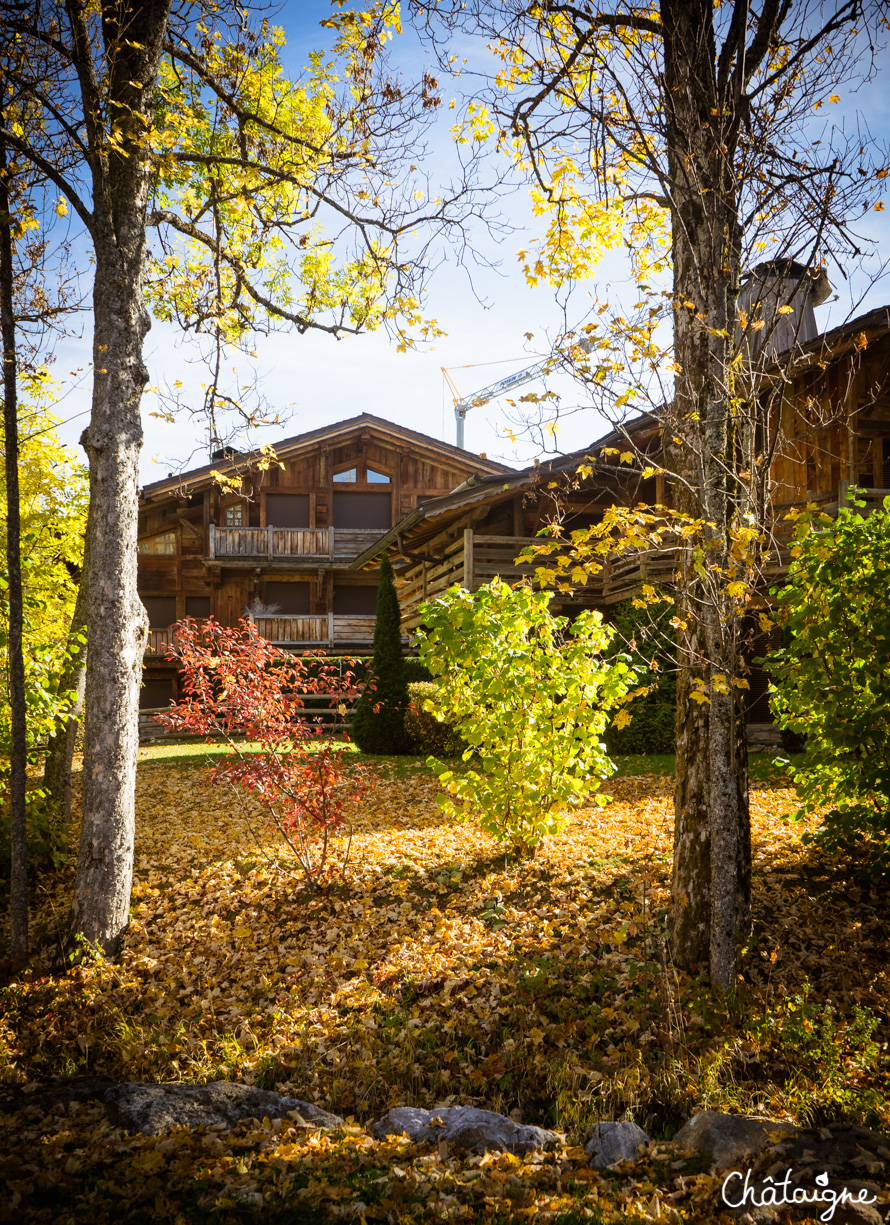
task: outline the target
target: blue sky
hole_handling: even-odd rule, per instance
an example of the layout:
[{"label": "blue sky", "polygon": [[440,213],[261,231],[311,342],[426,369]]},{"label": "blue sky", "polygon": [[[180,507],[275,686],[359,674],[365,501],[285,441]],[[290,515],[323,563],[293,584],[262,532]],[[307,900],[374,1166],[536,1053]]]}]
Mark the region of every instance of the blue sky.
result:
[{"label": "blue sky", "polygon": [[[435,317],[448,334],[425,351],[400,354],[382,332],[338,341],[322,333],[282,333],[258,339],[251,372],[259,375],[264,393],[273,406],[291,417],[285,428],[268,433],[269,442],[367,411],[451,442],[455,441],[453,408],[439,367],[448,368],[461,391],[467,394],[535,360],[563,330],[565,318],[551,288],[527,286],[515,254],[528,240],[533,222],[524,192],[505,197],[500,206],[518,229],[499,244],[480,228],[476,240],[481,254],[500,265],[499,270],[474,269],[471,283],[465,271],[449,262],[437,269],[430,281],[426,313]],[[142,477],[146,483],[164,476],[170,468],[207,462],[202,440],[193,421],[185,417],[171,425],[152,417],[152,399],[145,397]],[[70,419],[59,431],[64,440],[76,446],[89,406],[89,318],[85,317],[83,337],[72,337],[61,347],[55,373],[66,381],[59,413]],[[201,369],[193,364],[195,357],[173,327],[155,324],[147,339],[145,353],[153,384],[172,384],[176,378],[197,391]],[[297,0],[283,5],[276,20],[287,32],[286,65],[295,71],[310,49],[324,47],[331,35],[317,25],[330,11],[328,0]],[[496,403],[473,410],[467,421],[466,446],[513,463],[528,462],[532,455],[527,446],[517,450],[504,435],[505,405]],[[580,318],[597,292],[614,297],[626,283],[626,268],[615,255],[601,265],[596,281],[576,289],[572,317]],[[855,100],[865,110],[876,136],[890,132],[886,84],[880,77]],[[602,422],[589,412],[568,418],[559,436],[561,450],[579,448],[602,432]],[[823,329],[847,317],[855,287],[839,285],[839,300],[819,308],[816,317]],[[424,51],[414,37],[407,34],[398,52],[406,76],[413,77],[423,65]],[[437,159],[451,158],[447,129],[454,117],[441,108],[441,132],[434,147]],[[549,382],[566,405],[578,403],[579,393],[564,375]],[[869,290],[861,310],[890,301],[890,278]],[[890,211],[873,216],[874,235],[886,238]]]}]

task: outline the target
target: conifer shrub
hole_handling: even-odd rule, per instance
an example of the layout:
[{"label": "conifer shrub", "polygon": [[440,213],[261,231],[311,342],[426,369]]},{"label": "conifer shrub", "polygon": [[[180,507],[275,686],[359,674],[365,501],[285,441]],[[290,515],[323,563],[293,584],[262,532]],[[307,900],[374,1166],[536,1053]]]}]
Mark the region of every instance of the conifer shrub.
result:
[{"label": "conifer shrub", "polygon": [[402,754],[410,751],[409,737],[405,729],[405,717],[409,704],[408,684],[401,638],[401,618],[391,563],[385,553],[381,563],[377,598],[374,646],[368,681],[356,707],[351,726],[351,738],[361,751],[370,754]]}]

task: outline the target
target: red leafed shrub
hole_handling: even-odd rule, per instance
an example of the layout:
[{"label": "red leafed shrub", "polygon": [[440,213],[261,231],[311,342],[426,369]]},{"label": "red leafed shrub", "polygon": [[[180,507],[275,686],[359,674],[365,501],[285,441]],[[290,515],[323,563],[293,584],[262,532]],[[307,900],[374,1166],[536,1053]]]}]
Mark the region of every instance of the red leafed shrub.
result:
[{"label": "red leafed shrub", "polygon": [[[180,689],[184,697],[158,718],[169,732],[196,734],[225,741],[233,752],[217,761],[211,772],[212,781],[243,787],[260,800],[270,820],[296,858],[310,887],[319,887],[332,872],[330,838],[346,826],[356,803],[368,790],[367,773],[360,765],[343,770],[343,750],[331,730],[330,716],[345,713],[344,701],[357,691],[350,660],[330,660],[321,653],[294,655],[280,650],[258,635],[252,622],[243,621],[231,629],[211,619],[199,622],[189,619],[177,623],[168,657],[180,664]],[[247,741],[259,743],[260,752],[245,751]]]}]

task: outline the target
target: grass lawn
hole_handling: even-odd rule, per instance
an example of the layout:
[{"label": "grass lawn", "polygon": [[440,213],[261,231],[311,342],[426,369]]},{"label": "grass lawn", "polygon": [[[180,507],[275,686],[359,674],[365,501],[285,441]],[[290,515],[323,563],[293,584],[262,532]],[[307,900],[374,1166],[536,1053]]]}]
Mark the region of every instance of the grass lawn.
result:
[{"label": "grass lawn", "polygon": [[[756,758],[752,775],[755,928],[744,955],[739,991],[729,1003],[712,998],[703,979],[672,967],[662,935],[670,885],[672,758],[624,758],[606,790],[615,797],[607,807],[581,810],[529,860],[515,861],[474,826],[443,821],[434,802],[438,786],[421,759],[372,759],[375,781],[355,824],[348,868],[323,895],[310,895],[252,803],[207,782],[205,745],[144,747],[138,777],[136,871],[130,924],[121,960],[52,973],[52,934],[64,924],[71,870],[39,883],[38,931],[46,951],[0,994],[0,1076],[18,1083],[97,1072],[128,1080],[241,1080],[308,1098],[348,1118],[348,1125],[330,1136],[245,1124],[220,1146],[186,1130],[160,1139],[123,1137],[87,1106],[71,1117],[0,1118],[0,1148],[32,1167],[18,1180],[14,1210],[0,1206],[0,1220],[201,1221],[428,1220],[639,1220],[678,1178],[656,1151],[646,1166],[601,1177],[588,1169],[579,1146],[598,1119],[632,1117],[655,1138],[665,1138],[699,1108],[753,1111],[805,1123],[845,1118],[885,1127],[890,1123],[888,1080],[888,886],[852,880],[848,867],[801,843],[802,828],[784,819],[795,797],[769,754]],[[370,1138],[363,1127],[395,1104],[471,1103],[566,1132],[570,1149],[530,1160],[474,1158]],[[715,1188],[691,1176],[665,1219],[696,1220]]]}]

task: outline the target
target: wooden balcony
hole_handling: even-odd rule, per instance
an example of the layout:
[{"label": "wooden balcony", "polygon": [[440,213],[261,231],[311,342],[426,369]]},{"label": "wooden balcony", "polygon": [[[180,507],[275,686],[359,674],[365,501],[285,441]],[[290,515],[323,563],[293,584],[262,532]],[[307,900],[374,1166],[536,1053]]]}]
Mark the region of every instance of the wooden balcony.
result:
[{"label": "wooden balcony", "polygon": [[376,618],[372,615],[343,616],[330,613],[316,616],[259,616],[251,618],[259,634],[276,645],[289,646],[322,646],[327,648],[349,644],[370,645],[373,641]]},{"label": "wooden balcony", "polygon": [[160,629],[149,629],[148,635],[143,655],[150,656],[164,657],[171,642],[172,628],[162,628]]},{"label": "wooden balcony", "polygon": [[304,562],[315,566],[349,562],[384,533],[381,529],[341,528],[282,528],[273,526],[263,527],[218,527],[212,524],[209,528],[208,553],[205,562],[230,565],[254,565],[260,562]]}]

